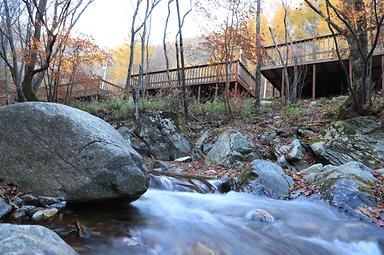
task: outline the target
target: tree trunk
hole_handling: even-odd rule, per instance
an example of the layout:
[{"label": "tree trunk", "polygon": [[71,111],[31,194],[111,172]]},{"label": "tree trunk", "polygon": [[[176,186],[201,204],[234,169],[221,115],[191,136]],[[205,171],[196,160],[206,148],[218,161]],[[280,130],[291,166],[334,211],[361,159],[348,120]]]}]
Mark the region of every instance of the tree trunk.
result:
[{"label": "tree trunk", "polygon": [[261,78],[262,57],[261,54],[261,37],[260,26],[261,6],[261,0],[257,0],[257,4],[256,23],[256,74],[255,79],[256,77],[255,86],[255,107],[259,107],[260,103],[260,98]]},{"label": "tree trunk", "polygon": [[34,34],[32,38],[31,48],[31,52],[29,56],[29,60],[25,67],[24,74],[24,78],[22,83],[22,87],[25,97],[29,101],[39,101],[34,91],[33,86],[33,78],[35,74],[35,67],[37,63],[38,51],[38,44],[40,41],[43,22],[42,17],[46,11],[47,0],[40,0],[37,8],[36,13],[34,28]]}]

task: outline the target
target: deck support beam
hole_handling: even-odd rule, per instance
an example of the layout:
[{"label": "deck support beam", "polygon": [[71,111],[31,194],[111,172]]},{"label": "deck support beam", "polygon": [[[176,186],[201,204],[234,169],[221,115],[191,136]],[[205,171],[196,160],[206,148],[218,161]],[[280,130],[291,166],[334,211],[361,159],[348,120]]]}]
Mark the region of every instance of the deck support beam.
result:
[{"label": "deck support beam", "polygon": [[313,64],[312,73],[312,99],[315,100],[316,98],[316,64]]},{"label": "deck support beam", "polygon": [[234,94],[236,98],[238,91],[238,82],[235,82],[234,89],[234,91],[235,89]]},{"label": "deck support beam", "polygon": [[284,98],[284,92],[285,84],[285,80],[284,67],[282,70],[282,77],[281,86],[281,90],[280,92],[281,98]]},{"label": "deck support beam", "polygon": [[217,99],[218,95],[218,84],[216,84],[215,87],[215,99]]},{"label": "deck support beam", "polygon": [[201,100],[201,86],[198,86],[198,95],[197,100],[199,104]]}]

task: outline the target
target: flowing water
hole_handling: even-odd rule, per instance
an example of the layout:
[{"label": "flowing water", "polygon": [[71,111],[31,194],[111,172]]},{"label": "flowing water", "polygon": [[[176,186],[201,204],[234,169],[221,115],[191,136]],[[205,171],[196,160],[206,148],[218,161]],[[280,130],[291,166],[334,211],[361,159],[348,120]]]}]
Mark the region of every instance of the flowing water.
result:
[{"label": "flowing water", "polygon": [[[190,192],[174,192],[151,189],[133,204],[106,205],[101,208],[73,209],[65,213],[62,220],[56,223],[57,228],[77,218],[86,227],[89,234],[88,238],[68,237],[64,239],[81,254],[192,254],[224,254],[244,255],[259,254],[295,254],[312,255],[333,254],[337,255],[348,254],[376,255],[383,254],[384,248],[384,230],[374,226],[344,216],[329,206],[314,202],[301,200],[289,201],[274,200],[241,193],[231,192],[227,194],[205,194]],[[263,209],[274,217],[275,223],[262,223],[249,219],[245,216],[253,209]],[[165,184],[170,190],[173,186],[164,180]]]}]

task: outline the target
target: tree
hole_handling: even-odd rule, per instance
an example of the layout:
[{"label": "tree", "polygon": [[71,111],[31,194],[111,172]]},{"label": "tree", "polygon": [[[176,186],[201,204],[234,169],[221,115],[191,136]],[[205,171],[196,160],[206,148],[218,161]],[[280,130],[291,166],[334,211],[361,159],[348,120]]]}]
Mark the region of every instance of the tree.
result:
[{"label": "tree", "polygon": [[349,88],[351,94],[340,110],[340,117],[348,117],[357,114],[372,114],[372,103],[371,98],[372,94],[372,90],[370,82],[370,72],[373,54],[379,38],[384,20],[384,5],[383,1],[378,2],[375,0],[366,1],[362,0],[351,0],[340,2],[338,5],[329,0],[324,0],[327,12],[325,13],[317,6],[309,0],[304,0],[308,6],[327,22],[329,28],[337,33],[345,38],[349,47],[349,58],[352,65],[352,81]]},{"label": "tree", "polygon": [[255,104],[256,108],[259,107],[260,103],[260,99],[261,79],[261,70],[262,64],[261,33],[261,0],[257,0],[256,23],[256,69],[255,80],[256,78],[255,85]]},{"label": "tree", "polygon": [[[69,34],[71,30],[87,7],[94,1],[92,0],[76,0],[78,1],[65,0],[61,1],[57,0],[3,0],[2,7],[3,22],[0,26],[0,32],[1,42],[3,46],[8,45],[10,49],[11,60],[9,54],[3,50],[7,47],[3,47],[0,51],[0,56],[7,64],[17,89],[18,101],[33,101],[38,100],[35,94],[41,83],[44,77],[44,73],[48,68],[54,54],[58,36],[65,33]],[[12,7],[12,13],[9,11]]]},{"label": "tree", "polygon": [[176,4],[178,23],[178,42],[176,47],[177,53],[177,61],[179,64],[179,56],[180,58],[180,65],[181,69],[180,69],[178,64],[178,71],[179,75],[178,76],[182,86],[183,103],[184,117],[186,121],[187,121],[189,117],[188,106],[187,90],[185,78],[185,67],[184,48],[183,35],[182,31],[184,23],[186,17],[192,10],[192,3],[190,0],[190,9],[181,17],[180,7],[179,0],[176,0]]}]

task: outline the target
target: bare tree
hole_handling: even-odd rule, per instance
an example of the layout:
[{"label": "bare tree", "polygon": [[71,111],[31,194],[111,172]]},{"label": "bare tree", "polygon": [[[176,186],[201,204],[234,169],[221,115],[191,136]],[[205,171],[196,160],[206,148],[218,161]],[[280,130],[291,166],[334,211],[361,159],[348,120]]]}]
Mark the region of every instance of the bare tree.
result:
[{"label": "bare tree", "polygon": [[261,23],[260,25],[261,19],[261,0],[257,0],[256,21],[256,69],[255,80],[256,78],[255,85],[255,104],[256,108],[259,107],[260,103],[260,99],[261,79],[261,75],[262,59],[261,38],[261,30],[260,32]]},{"label": "bare tree", "polygon": [[181,69],[180,70],[178,66],[179,77],[182,87],[183,102],[184,116],[184,117],[187,121],[189,117],[187,90],[185,78],[185,65],[184,52],[183,35],[182,31],[184,23],[186,17],[192,10],[192,4],[191,0],[190,1],[190,9],[185,13],[183,17],[181,17],[180,7],[179,2],[179,0],[176,0],[176,5],[178,21],[178,43],[176,43],[178,50],[179,54],[177,54],[180,58],[180,65]]},{"label": "bare tree", "polygon": [[[12,61],[8,59],[7,53],[2,50],[0,56],[6,62],[9,68],[16,87],[19,101],[34,101],[38,100],[35,94],[41,83],[44,77],[44,72],[48,69],[52,59],[57,41],[57,37],[65,31],[69,33],[87,7],[94,1],[92,0],[76,0],[78,1],[65,0],[61,1],[57,0],[17,0],[15,1],[3,0],[3,13],[6,25],[1,27],[0,32],[2,45],[9,45],[12,57]],[[10,3],[12,3],[13,13],[9,11]],[[18,38],[17,42],[14,37]],[[24,52],[23,56],[20,52]]]},{"label": "bare tree", "polygon": [[[339,6],[335,6],[330,0],[323,0],[327,7],[327,15],[322,11],[313,3],[309,0],[304,0],[309,7],[328,23],[328,25],[340,35],[345,37],[349,47],[349,58],[352,65],[352,75],[353,77],[350,88],[350,95],[344,104],[340,109],[340,117],[344,118],[350,116],[357,114],[370,114],[375,113],[372,108],[371,96],[370,71],[372,57],[378,42],[384,20],[383,1],[378,2],[375,0],[368,1],[360,0],[355,0],[343,1]],[[371,43],[369,44],[369,31],[372,26],[373,30]],[[369,24],[369,16],[373,14],[373,24]],[[373,8],[367,8],[370,4]]]},{"label": "bare tree", "polygon": [[167,79],[169,87],[171,84],[170,70],[169,72],[170,66],[168,54],[167,43],[166,44],[167,33],[169,22],[170,17],[171,13],[171,5],[174,0],[168,0],[167,12],[167,16],[164,29],[163,40],[163,48],[166,65]]}]

